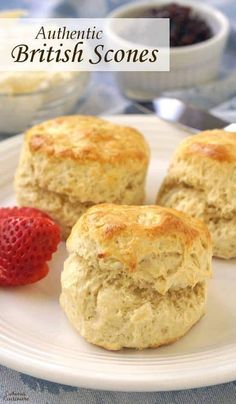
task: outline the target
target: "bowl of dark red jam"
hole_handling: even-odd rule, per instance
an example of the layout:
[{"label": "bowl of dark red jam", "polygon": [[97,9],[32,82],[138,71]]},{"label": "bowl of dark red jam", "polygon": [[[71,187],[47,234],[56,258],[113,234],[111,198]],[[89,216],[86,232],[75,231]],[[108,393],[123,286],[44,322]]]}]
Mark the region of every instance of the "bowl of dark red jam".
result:
[{"label": "bowl of dark red jam", "polygon": [[213,31],[208,22],[201,16],[196,13],[193,8],[188,5],[182,5],[175,2],[156,6],[147,7],[136,12],[132,13],[132,18],[170,18],[170,47],[176,47],[192,45],[198,43],[202,42],[209,39],[213,36]]},{"label": "bowl of dark red jam", "polygon": [[[156,71],[152,72],[117,72],[116,77],[120,88],[123,93],[130,98],[138,100],[150,100],[159,95],[164,91],[194,86],[208,82],[216,78],[219,73],[219,69],[229,32],[229,22],[225,15],[215,8],[202,2],[181,0],[175,2],[166,0],[133,2],[115,9],[108,17],[113,18],[168,18],[170,22],[170,71],[166,72],[160,72]],[[119,44],[119,37],[115,35],[118,46]],[[120,44],[122,47],[122,37]]]}]

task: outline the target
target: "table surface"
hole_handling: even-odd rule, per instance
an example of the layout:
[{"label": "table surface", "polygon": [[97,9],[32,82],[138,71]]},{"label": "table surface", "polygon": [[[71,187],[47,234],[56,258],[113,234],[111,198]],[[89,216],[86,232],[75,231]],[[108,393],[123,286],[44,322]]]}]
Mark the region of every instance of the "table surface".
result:
[{"label": "table surface", "polygon": [[[61,385],[32,377],[12,370],[0,365],[0,403],[10,402],[10,401],[36,404],[71,403],[128,404],[137,403],[164,404],[178,403],[185,404],[194,403],[219,404],[236,403],[236,381],[212,387],[182,391],[147,393],[128,393],[99,391],[84,389]],[[127,0],[85,0],[43,0],[39,1],[19,0],[12,0],[7,3],[7,8],[28,8],[32,16],[81,17],[102,17],[115,7],[128,2]],[[98,73],[93,75],[90,89],[85,100],[78,108],[80,113],[103,114],[126,113],[140,112],[134,104],[122,97],[116,87],[114,79],[111,74]],[[230,96],[225,84],[214,83],[206,86],[175,93],[181,98],[189,100],[195,104],[211,109],[220,116],[227,117],[230,121],[236,120],[236,83],[233,87]],[[222,70],[223,76],[236,67],[236,0],[206,0],[204,1],[219,8],[230,18],[232,30],[230,38],[223,61]],[[0,0],[0,8],[6,8],[6,0]]]}]

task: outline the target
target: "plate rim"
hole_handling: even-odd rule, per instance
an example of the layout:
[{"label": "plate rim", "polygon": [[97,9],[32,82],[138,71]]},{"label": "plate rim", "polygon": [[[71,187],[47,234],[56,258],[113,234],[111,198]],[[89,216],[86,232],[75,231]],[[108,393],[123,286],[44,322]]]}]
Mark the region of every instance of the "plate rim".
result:
[{"label": "plate rim", "polygon": [[61,384],[77,387],[98,390],[116,391],[123,392],[143,392],[176,391],[207,387],[234,381],[236,377],[236,359],[232,364],[232,368],[223,369],[220,367],[214,367],[214,373],[208,373],[199,369],[200,373],[196,379],[196,373],[179,376],[174,379],[172,376],[164,380],[152,379],[145,379],[145,388],[142,386],[141,381],[137,377],[129,380],[122,379],[122,388],[121,381],[114,376],[112,372],[106,374],[106,379],[104,383],[104,377],[98,374],[96,377],[89,375],[89,373],[71,373],[71,368],[67,368],[53,365],[49,363],[41,362],[41,367],[38,366],[38,362],[30,360],[24,362],[24,369],[22,370],[20,362],[26,358],[22,355],[13,355],[9,360],[7,351],[4,355],[1,351],[0,355],[1,365],[11,368],[19,372],[38,378]]}]

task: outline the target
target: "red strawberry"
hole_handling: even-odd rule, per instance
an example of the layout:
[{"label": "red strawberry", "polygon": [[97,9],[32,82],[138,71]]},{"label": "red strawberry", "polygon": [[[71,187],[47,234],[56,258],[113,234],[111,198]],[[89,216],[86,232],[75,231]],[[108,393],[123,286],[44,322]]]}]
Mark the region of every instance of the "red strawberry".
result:
[{"label": "red strawberry", "polygon": [[27,208],[0,208],[0,286],[12,286],[23,285],[33,283],[41,279],[47,275],[48,269],[46,262],[51,259],[53,252],[55,252],[60,239],[60,231],[59,226],[55,224],[49,216],[35,209]]}]

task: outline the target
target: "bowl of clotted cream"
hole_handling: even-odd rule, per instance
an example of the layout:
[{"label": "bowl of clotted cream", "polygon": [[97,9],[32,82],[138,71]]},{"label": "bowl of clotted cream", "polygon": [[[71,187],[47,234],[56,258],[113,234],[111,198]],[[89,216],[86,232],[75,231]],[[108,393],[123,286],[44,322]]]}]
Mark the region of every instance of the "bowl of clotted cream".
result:
[{"label": "bowl of clotted cream", "polygon": [[68,72],[62,71],[46,72],[0,72],[0,134],[14,134],[22,132],[30,126],[44,120],[53,118],[60,115],[64,115],[74,113],[85,94],[88,87],[89,77],[89,72]]}]

